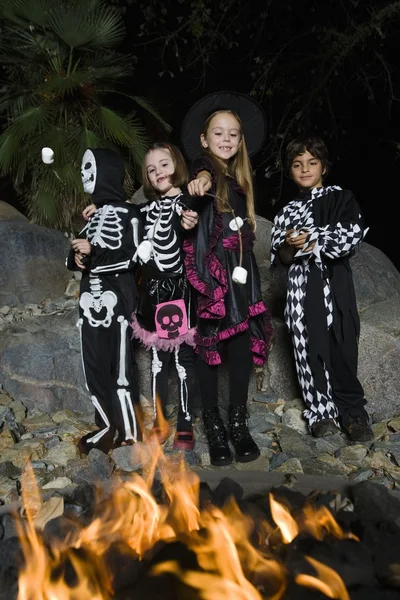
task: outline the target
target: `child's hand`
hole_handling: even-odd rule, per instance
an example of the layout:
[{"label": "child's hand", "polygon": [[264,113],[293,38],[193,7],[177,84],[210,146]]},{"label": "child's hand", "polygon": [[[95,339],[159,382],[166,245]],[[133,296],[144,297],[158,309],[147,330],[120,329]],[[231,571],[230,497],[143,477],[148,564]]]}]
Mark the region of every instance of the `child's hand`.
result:
[{"label": "child's hand", "polygon": [[75,253],[74,258],[75,263],[78,268],[80,269],[84,269],[86,268],[81,261],[83,257],[82,255]]},{"label": "child's hand", "polygon": [[85,239],[74,239],[71,244],[74,251],[79,254],[83,256],[88,255],[91,253],[91,245],[89,241]]},{"label": "child's hand", "polygon": [[181,221],[181,225],[183,229],[187,230],[191,230],[192,229],[197,225],[199,218],[199,216],[197,212],[190,210],[184,210],[186,211],[182,211]]},{"label": "child's hand", "polygon": [[211,178],[205,175],[203,175],[191,181],[188,185],[188,193],[192,196],[203,196],[211,187]]},{"label": "child's hand", "polygon": [[96,208],[95,204],[91,204],[85,208],[82,214],[82,216],[85,220],[89,220],[89,218],[93,215],[96,210]]}]

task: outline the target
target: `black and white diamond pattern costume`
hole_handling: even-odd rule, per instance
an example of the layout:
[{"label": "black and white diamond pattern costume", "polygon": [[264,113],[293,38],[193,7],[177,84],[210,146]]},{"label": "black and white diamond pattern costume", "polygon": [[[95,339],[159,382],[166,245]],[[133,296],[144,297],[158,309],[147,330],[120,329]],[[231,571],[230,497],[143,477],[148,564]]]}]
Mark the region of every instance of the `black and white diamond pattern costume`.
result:
[{"label": "black and white diamond pattern costume", "polygon": [[343,422],[347,413],[361,410],[365,403],[363,391],[356,375],[357,363],[357,344],[359,332],[359,322],[350,267],[349,258],[365,235],[360,211],[352,193],[335,186],[316,188],[285,206],[275,218],[271,242],[271,264],[276,264],[279,256],[279,250],[285,241],[286,230],[308,229],[308,235],[304,248],[315,241],[312,252],[297,251],[289,269],[285,321],[292,335],[297,374],[306,406],[304,413],[310,427],[322,419],[330,419]]},{"label": "black and white diamond pattern costume", "polygon": [[[87,239],[91,245],[91,253],[85,260],[80,289],[78,326],[81,334],[82,361],[87,385],[95,411],[95,420],[99,430],[81,438],[79,448],[86,454],[93,448],[99,448],[107,453],[115,442],[131,443],[140,439],[141,434],[138,420],[139,400],[138,375],[130,334],[129,321],[137,303],[137,291],[135,277],[137,264],[136,253],[141,233],[141,217],[138,207],[125,203],[123,190],[124,166],[122,159],[116,152],[106,149],[87,150],[83,157],[81,173],[85,191],[91,193],[97,209],[87,225],[80,233],[78,237]],[[68,258],[68,268],[76,269],[72,250]]]},{"label": "black and white diamond pattern costume", "polygon": [[[183,231],[180,226],[182,210],[195,207],[194,200],[186,193],[181,192],[173,196],[164,196],[139,207],[144,218],[144,240],[151,244],[148,256],[142,261],[139,304],[131,324],[134,335],[152,353],[152,394],[154,410],[154,422],[158,423],[157,404],[157,395],[163,411],[168,401],[168,366],[172,358],[177,372],[179,384],[179,403],[177,431],[190,431],[192,426],[192,404],[196,381],[193,350],[195,329],[194,324],[194,313],[192,309],[192,290],[188,284],[184,270],[182,243],[183,239]],[[161,339],[156,333],[155,317],[157,305],[161,303],[184,299],[188,321],[188,332],[173,339]]]}]

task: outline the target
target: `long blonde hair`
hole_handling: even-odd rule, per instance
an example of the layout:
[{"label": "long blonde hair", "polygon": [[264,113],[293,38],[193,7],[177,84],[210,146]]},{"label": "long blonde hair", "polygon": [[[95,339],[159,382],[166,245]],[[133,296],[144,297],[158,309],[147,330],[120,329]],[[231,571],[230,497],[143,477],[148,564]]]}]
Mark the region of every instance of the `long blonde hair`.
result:
[{"label": "long blonde hair", "polygon": [[229,188],[226,180],[226,176],[230,176],[238,182],[246,196],[246,210],[248,221],[254,232],[256,227],[253,184],[252,179],[252,171],[243,133],[243,129],[241,121],[238,115],[234,112],[230,110],[218,110],[211,114],[205,122],[202,133],[206,137],[212,119],[219,114],[231,114],[238,121],[240,128],[241,141],[237,153],[227,164],[214,155],[207,147],[203,149],[204,154],[212,161],[216,175],[216,183],[217,207],[220,212],[231,212],[231,207],[229,201]]}]

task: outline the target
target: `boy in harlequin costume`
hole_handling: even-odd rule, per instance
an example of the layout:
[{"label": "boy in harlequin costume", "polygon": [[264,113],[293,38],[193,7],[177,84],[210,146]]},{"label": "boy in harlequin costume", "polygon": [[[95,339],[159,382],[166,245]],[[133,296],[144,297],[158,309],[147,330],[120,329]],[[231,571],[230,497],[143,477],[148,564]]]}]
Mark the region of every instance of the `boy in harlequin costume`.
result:
[{"label": "boy in harlequin costume", "polygon": [[125,203],[123,186],[125,173],[123,160],[115,150],[101,149],[87,149],[82,160],[81,172],[84,191],[92,195],[96,210],[87,225],[73,242],[67,265],[70,270],[82,270],[79,304],[79,319],[78,324],[81,334],[82,358],[86,382],[95,410],[95,420],[98,430],[83,437],[78,446],[81,452],[86,454],[94,447],[107,453],[112,447],[134,443],[142,438],[137,367],[132,344],[129,322],[137,304],[137,291],[135,277],[137,262],[136,253],[141,237],[141,217],[138,207]]},{"label": "boy in harlequin costume", "polygon": [[249,432],[247,406],[249,382],[253,363],[263,365],[267,360],[272,334],[271,316],[262,299],[259,272],[253,251],[255,232],[255,217],[251,168],[248,156],[261,148],[265,135],[265,119],[262,109],[248,97],[231,92],[208,95],[193,106],[184,120],[182,131],[182,141],[185,152],[193,162],[188,191],[192,196],[202,196],[203,204],[198,201],[199,222],[195,236],[184,241],[186,271],[188,279],[197,292],[197,331],[195,335],[196,351],[198,355],[197,368],[203,407],[203,419],[209,447],[211,464],[223,466],[232,462],[232,455],[228,442],[228,436],[219,411],[218,386],[218,366],[222,361],[222,352],[227,354],[229,378],[229,437],[235,450],[236,460],[246,462],[256,459],[261,453]]},{"label": "boy in harlequin costume", "polygon": [[326,146],[320,138],[311,136],[294,140],[287,146],[287,171],[299,189],[297,197],[281,210],[275,218],[271,242],[271,265],[276,264],[278,260],[289,266],[285,321],[292,335],[297,372],[306,408],[303,414],[314,437],[322,437],[337,432],[340,425],[353,441],[367,441],[373,439],[363,389],[357,376],[358,344],[360,325],[352,276],[349,260],[362,241],[366,232],[359,207],[352,193],[337,186],[324,186],[323,181],[329,166]]}]

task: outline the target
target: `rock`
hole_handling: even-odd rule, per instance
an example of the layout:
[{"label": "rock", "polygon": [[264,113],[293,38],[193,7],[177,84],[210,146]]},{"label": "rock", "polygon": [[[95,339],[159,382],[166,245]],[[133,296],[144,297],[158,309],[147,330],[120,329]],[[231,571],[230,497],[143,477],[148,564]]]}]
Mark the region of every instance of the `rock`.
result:
[{"label": "rock", "polygon": [[263,392],[254,392],[252,396],[252,400],[255,402],[271,404],[275,404],[277,402],[277,398],[274,396],[269,395]]},{"label": "rock", "polygon": [[67,298],[77,298],[79,297],[80,287],[80,282],[73,278],[68,281],[64,294]]},{"label": "rock", "polygon": [[317,457],[317,461],[327,464],[334,469],[337,475],[347,475],[354,471],[357,468],[350,466],[346,465],[338,459],[334,457],[329,454],[322,454]]},{"label": "rock", "polygon": [[6,305],[1,308],[0,309],[0,314],[4,316],[9,314],[9,313],[11,309],[9,306]]},{"label": "rock", "polygon": [[355,512],[360,520],[364,519],[368,522],[373,514],[375,520],[390,521],[394,521],[399,518],[400,512],[400,500],[391,495],[380,485],[376,485],[370,481],[364,481],[353,486],[350,491],[355,508]]},{"label": "rock", "polygon": [[97,449],[92,449],[89,453],[88,457],[89,459],[89,464],[93,469],[95,471],[99,473],[101,479],[108,479],[112,475],[115,465],[114,460],[109,456]]},{"label": "rock", "polygon": [[23,426],[27,432],[32,432],[36,434],[39,434],[43,432],[53,431],[56,432],[57,430],[57,425],[51,417],[47,414],[43,414],[35,417],[29,417],[22,422]]},{"label": "rock", "polygon": [[316,456],[317,452],[314,439],[309,435],[302,435],[296,431],[285,426],[282,426],[281,430],[278,435],[279,443],[283,452],[289,453],[294,456],[301,458],[304,457],[306,458]]},{"label": "rock", "polygon": [[31,303],[39,303],[47,298],[57,298],[63,294],[66,282],[71,277],[65,267],[65,259],[69,250],[69,244],[61,232],[32,224],[14,209],[4,207],[5,203],[1,203],[0,218],[0,236],[3,242],[2,261],[2,269],[0,275],[0,305],[16,306]]},{"label": "rock", "polygon": [[4,477],[7,478],[12,479],[16,479],[20,476],[21,472],[21,469],[17,467],[10,461],[0,462],[0,478]]},{"label": "rock", "polygon": [[6,477],[0,477],[0,500],[5,504],[17,501],[18,499],[18,494],[16,486],[16,482]]},{"label": "rock", "polygon": [[237,470],[244,471],[269,471],[269,461],[268,457],[263,454],[261,454],[256,460],[246,463],[237,462],[235,466]]},{"label": "rock", "polygon": [[338,432],[332,435],[327,436],[323,438],[315,438],[315,446],[317,450],[317,454],[324,453],[334,454],[341,448],[347,445],[347,441],[343,434]]},{"label": "rock", "polygon": [[363,445],[359,444],[357,445],[347,446],[340,449],[336,452],[335,456],[336,456],[346,463],[356,464],[360,464],[367,455],[368,451]]},{"label": "rock", "polygon": [[133,446],[123,446],[113,450],[111,456],[115,463],[117,469],[124,471],[131,472],[136,471],[144,467],[150,459],[149,448],[140,442],[136,442]]},{"label": "rock", "polygon": [[400,417],[395,417],[397,418],[392,419],[388,422],[388,426],[391,430],[396,432],[400,432]]},{"label": "rock", "polygon": [[380,422],[373,425],[372,424],[372,429],[374,434],[374,438],[375,440],[379,440],[383,438],[389,433],[388,429],[387,424],[386,422]]},{"label": "rock", "polygon": [[382,476],[383,477],[373,477],[369,480],[370,482],[375,484],[384,486],[386,489],[391,490],[394,488],[394,481],[390,480],[386,477]]},{"label": "rock", "polygon": [[312,459],[303,459],[301,462],[304,473],[308,475],[319,476],[325,476],[341,477],[346,478],[346,475],[342,472],[338,472],[337,466],[332,464],[332,465],[325,462]]},{"label": "rock", "polygon": [[303,473],[303,469],[301,464],[299,460],[296,458],[291,458],[278,467],[274,469],[274,472],[289,473]]},{"label": "rock", "polygon": [[77,446],[72,442],[66,441],[62,441],[52,448],[49,451],[45,457],[46,461],[58,466],[66,466],[69,460],[79,457],[79,452]]},{"label": "rock", "polygon": [[3,451],[13,446],[15,442],[13,435],[11,433],[8,428],[5,428],[0,434],[0,448],[2,460],[3,460]]},{"label": "rock", "polygon": [[349,479],[354,483],[358,483],[369,479],[373,476],[373,472],[371,469],[363,468],[365,469],[360,469],[360,470],[349,475]]},{"label": "rock", "polygon": [[72,480],[67,477],[59,477],[43,485],[42,489],[46,490],[49,489],[63,489],[72,485],[73,485]]},{"label": "rock", "polygon": [[368,454],[370,455],[366,456],[361,465],[366,468],[377,469],[383,469],[389,472],[393,471],[399,468],[391,462],[390,458],[386,456],[384,452],[378,451]]},{"label": "rock", "polygon": [[270,457],[269,471],[273,471],[275,470],[290,459],[294,457],[283,452],[279,452]]},{"label": "rock", "polygon": [[34,407],[40,408],[42,413],[51,413],[64,409],[74,409],[87,413],[91,407],[90,396],[85,388],[80,349],[79,333],[75,325],[79,316],[74,310],[61,314],[37,317],[34,321],[39,326],[36,331],[31,332],[25,323],[14,329],[5,329],[0,337],[1,370],[0,377],[8,391],[22,402],[31,412]]},{"label": "rock", "polygon": [[11,447],[3,451],[2,452],[2,461],[10,461],[17,467],[23,468],[26,465],[27,461],[38,460],[42,459],[45,453],[45,446],[41,442],[34,440],[28,440],[24,441],[21,441],[15,444]]},{"label": "rock", "polygon": [[306,422],[303,418],[302,413],[299,409],[295,408],[289,408],[283,415],[282,420],[282,424],[290,428],[295,430],[301,434],[306,435],[308,434],[308,427]]}]

